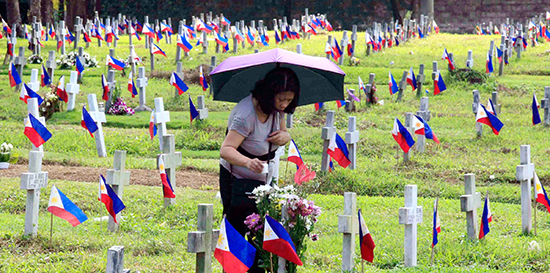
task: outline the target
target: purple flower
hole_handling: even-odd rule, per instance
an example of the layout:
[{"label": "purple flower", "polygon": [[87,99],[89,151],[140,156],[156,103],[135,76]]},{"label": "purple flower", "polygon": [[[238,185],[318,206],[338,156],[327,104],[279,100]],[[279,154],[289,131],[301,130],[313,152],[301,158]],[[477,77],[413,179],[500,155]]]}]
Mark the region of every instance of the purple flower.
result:
[{"label": "purple flower", "polygon": [[317,241],[319,236],[319,234],[312,234],[310,237],[312,241]]},{"label": "purple flower", "polygon": [[257,231],[262,228],[263,228],[263,225],[260,223],[261,219],[259,215],[255,213],[252,214],[246,217],[246,219],[244,222],[244,224],[249,228],[247,229]]}]

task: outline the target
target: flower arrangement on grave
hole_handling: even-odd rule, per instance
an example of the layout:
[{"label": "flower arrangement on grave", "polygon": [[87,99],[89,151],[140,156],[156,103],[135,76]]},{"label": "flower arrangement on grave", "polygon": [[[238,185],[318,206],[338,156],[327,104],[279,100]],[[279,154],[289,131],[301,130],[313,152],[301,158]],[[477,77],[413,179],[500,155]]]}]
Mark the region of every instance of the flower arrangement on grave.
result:
[{"label": "flower arrangement on grave", "polygon": [[11,155],[11,153],[13,149],[13,145],[10,143],[3,142],[0,146],[0,162],[9,162]]},{"label": "flower arrangement on grave", "polygon": [[[59,68],[60,69],[74,69],[76,62],[76,57],[78,56],[78,52],[72,51],[63,56],[62,54],[61,59],[56,59],[56,64]],[[84,60],[83,65],[85,68],[92,67],[99,67],[99,63],[96,59],[95,57],[91,57],[89,53],[83,52],[83,58]]]},{"label": "flower arrangement on grave", "polygon": [[[263,268],[269,271],[277,272],[278,260],[277,256],[271,254],[263,249],[264,226],[265,216],[268,215],[283,224],[287,230],[294,244],[298,257],[303,260],[307,245],[307,240],[318,241],[318,234],[313,233],[315,224],[321,214],[321,208],[315,205],[314,202],[301,197],[296,188],[292,185],[281,188],[274,186],[265,185],[255,188],[252,193],[258,209],[258,214],[254,213],[250,215],[246,218],[245,223],[250,231],[246,234],[252,239],[252,243],[257,250],[257,255],[259,255],[259,267]],[[286,264],[286,272],[293,273],[297,271],[297,265],[288,261]],[[282,216],[284,210],[285,217]]]},{"label": "flower arrangement on grave", "polygon": [[56,94],[56,86],[51,86],[53,87],[48,87],[46,92],[44,96],[44,100],[42,104],[41,104],[39,108],[40,116],[42,116],[47,120],[52,117],[52,115],[56,112],[61,112],[62,110],[62,100],[61,102]]},{"label": "flower arrangement on grave", "polygon": [[40,55],[36,54],[29,56],[27,60],[28,63],[31,64],[41,64],[43,63],[43,59]]},{"label": "flower arrangement on grave", "polygon": [[134,115],[135,111],[131,108],[127,106],[123,99],[120,95],[120,90],[117,85],[113,91],[113,97],[112,101],[114,102],[111,106],[108,111],[109,114],[114,115]]},{"label": "flower arrangement on grave", "polygon": [[351,57],[349,60],[349,65],[352,66],[358,66],[360,63],[360,59],[359,59],[355,57]]}]

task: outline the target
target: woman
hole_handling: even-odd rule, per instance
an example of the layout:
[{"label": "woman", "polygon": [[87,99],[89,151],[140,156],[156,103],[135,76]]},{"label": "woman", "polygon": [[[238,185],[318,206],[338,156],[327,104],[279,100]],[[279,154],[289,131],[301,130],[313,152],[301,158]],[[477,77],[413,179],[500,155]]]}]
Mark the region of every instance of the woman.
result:
[{"label": "woman", "polygon": [[[300,87],[298,78],[294,72],[288,68],[277,67],[269,72],[264,79],[257,82],[251,95],[241,100],[234,108],[229,116],[227,133],[220,151],[220,190],[223,206],[223,213],[234,228],[243,235],[247,231],[244,222],[247,216],[256,211],[255,203],[246,196],[253,188],[249,187],[250,183],[258,185],[270,183],[273,175],[273,162],[269,163],[279,146],[285,145],[291,138],[287,130],[284,118],[284,113],[293,113],[297,105],[300,93]],[[264,165],[267,165],[268,172],[264,171]],[[236,199],[241,199],[241,204],[236,203]],[[235,198],[235,196],[244,196],[241,198]]]}]

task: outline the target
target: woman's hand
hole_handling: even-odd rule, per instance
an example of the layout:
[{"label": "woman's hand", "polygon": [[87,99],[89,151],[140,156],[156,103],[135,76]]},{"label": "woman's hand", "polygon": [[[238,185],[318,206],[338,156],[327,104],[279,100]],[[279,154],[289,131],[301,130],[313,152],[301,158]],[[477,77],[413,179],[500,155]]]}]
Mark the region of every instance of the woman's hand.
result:
[{"label": "woman's hand", "polygon": [[290,135],[288,132],[280,130],[273,132],[268,136],[267,141],[268,141],[279,146],[283,146],[290,141]]},{"label": "woman's hand", "polygon": [[256,173],[262,173],[263,169],[263,162],[256,158],[252,159],[249,159],[246,164],[246,167]]}]

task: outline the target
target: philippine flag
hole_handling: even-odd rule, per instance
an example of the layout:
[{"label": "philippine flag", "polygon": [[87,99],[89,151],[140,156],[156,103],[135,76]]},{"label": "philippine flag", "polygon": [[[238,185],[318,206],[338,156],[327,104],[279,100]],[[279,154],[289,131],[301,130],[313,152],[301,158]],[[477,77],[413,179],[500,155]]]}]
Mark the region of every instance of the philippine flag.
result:
[{"label": "philippine flag", "polygon": [[541,121],[541,120],[539,112],[539,107],[540,107],[535,94],[533,94],[532,107],[531,105],[532,111],[532,121],[533,125],[539,124]]},{"label": "philippine flag", "polygon": [[152,140],[157,133],[157,127],[154,122],[154,108],[151,113],[150,121],[149,126],[149,131],[151,139]]},{"label": "philippine flag", "polygon": [[247,272],[254,262],[256,254],[256,250],[254,246],[249,243],[229,222],[224,216],[220,225],[219,236],[214,254],[214,256],[221,265],[225,272],[238,273],[243,273]]},{"label": "philippine flag", "polygon": [[245,38],[244,37],[244,36],[240,30],[234,26],[231,27],[233,34],[234,32],[235,38],[239,44],[240,43],[243,42]]},{"label": "philippine flag", "polygon": [[371,235],[362,216],[361,209],[358,210],[359,234],[361,257],[362,259],[372,263],[374,257],[373,252],[375,247],[376,247]]},{"label": "philippine flag", "polygon": [[212,27],[209,26],[205,24],[202,20],[198,19],[197,18],[195,29],[197,29],[197,31],[205,31],[206,33],[210,33],[212,31]]},{"label": "philippine flag", "polygon": [[288,156],[287,160],[296,164],[297,169],[304,163],[302,159],[301,155],[293,139],[291,139],[291,141],[289,144]]},{"label": "philippine flag", "polygon": [[166,55],[164,51],[159,47],[156,44],[152,43],[151,42],[152,47],[151,45],[151,54],[155,54],[164,55],[162,56],[166,57]]},{"label": "philippine flag", "polygon": [[476,122],[482,123],[487,125],[492,128],[494,134],[498,136],[499,132],[503,126],[503,123],[495,116],[486,110],[486,108],[481,104],[479,104],[478,110],[476,116]]},{"label": "philippine flag", "polygon": [[434,20],[433,21],[433,26],[436,33],[437,34],[438,34],[440,30],[438,26]]},{"label": "philippine flag", "polygon": [[358,78],[359,90],[360,90],[364,93],[366,94],[366,88],[361,78],[360,77],[359,75]]},{"label": "philippine flag", "polygon": [[190,120],[191,124],[192,122],[195,118],[199,117],[199,114],[194,105],[190,96],[189,97],[190,113]]},{"label": "philippine flag", "polygon": [[412,67],[411,67],[407,76],[406,80],[407,82],[413,89],[412,91],[415,91],[417,88],[417,83],[415,75]]},{"label": "philippine flag", "polygon": [[499,63],[502,63],[503,59],[503,51],[501,51],[498,47],[496,48],[497,52],[497,57],[499,61]]},{"label": "philippine flag", "polygon": [[445,47],[444,52],[442,56],[442,59],[446,59],[448,61],[449,65],[449,66],[451,69],[452,70],[456,69],[455,68],[454,63],[453,65],[451,58],[450,60],[450,56],[449,56],[447,51]]},{"label": "philippine flag", "polygon": [[444,82],[440,72],[438,70],[436,78],[434,82],[434,95],[437,95],[446,90],[446,86]]},{"label": "philippine flag", "polygon": [[29,112],[25,125],[24,133],[33,144],[35,147],[39,147],[50,139],[52,135],[43,124],[30,113]]},{"label": "philippine flag", "polygon": [[14,87],[22,83],[20,76],[16,69],[14,64],[12,63],[11,62],[9,68],[8,72],[10,84],[11,87]]},{"label": "philippine flag", "polygon": [[327,41],[325,48],[325,53],[328,54],[332,54],[332,47],[330,43],[330,42]]},{"label": "philippine flag", "polygon": [[492,58],[491,54],[487,53],[486,66],[486,73],[492,73],[493,71],[493,65]]},{"label": "philippine flag", "polygon": [[80,59],[81,58],[77,56],[76,59],[76,70],[80,76],[84,70],[84,67],[81,62]]},{"label": "philippine flag", "polygon": [[535,171],[533,180],[535,185],[536,202],[542,204],[546,207],[548,212],[550,213],[550,201],[543,186],[540,181]]},{"label": "philippine flag", "polygon": [[103,93],[103,97],[102,95],[103,100],[107,101],[109,98],[109,86],[106,81],[104,74],[102,74],[102,83]]},{"label": "philippine flag", "polygon": [[252,35],[251,30],[251,28],[249,28],[247,33],[246,38],[247,42],[251,45],[253,45],[253,43],[255,39],[256,38]]},{"label": "philippine flag", "polygon": [[277,30],[275,30],[275,38],[276,44],[279,44],[281,41],[280,37]]},{"label": "philippine flag", "polygon": [[166,174],[163,156],[159,156],[159,171],[163,187],[163,192],[164,198],[175,198],[174,190],[171,184],[169,179]]},{"label": "philippine flag", "polygon": [[87,31],[84,31],[83,34],[83,41],[89,43],[91,42],[91,38],[89,36]]},{"label": "philippine flag", "polygon": [[170,36],[171,35],[173,34],[173,30],[171,26],[163,22],[160,23],[161,27],[161,31],[163,32],[167,32]]},{"label": "philippine flag", "polygon": [[148,25],[150,24],[145,24],[145,26],[142,30],[142,34],[147,36],[153,39],[155,38],[155,33],[153,29]]},{"label": "philippine flag", "polygon": [[351,43],[348,43],[347,46],[347,52],[349,57],[351,57],[354,52],[353,48]]},{"label": "philippine flag", "polygon": [[414,145],[415,142],[410,134],[397,118],[396,118],[394,122],[393,130],[391,131],[392,135],[395,140],[399,145],[403,151],[403,152],[408,153],[410,148]]},{"label": "philippine flag", "polygon": [[112,30],[112,27],[110,26],[106,26],[105,32],[106,40],[104,40],[108,43],[109,43],[113,42],[114,34]]},{"label": "philippine flag", "polygon": [[479,239],[483,238],[490,232],[489,223],[492,222],[492,214],[489,207],[489,201],[488,192],[485,200],[484,207],[481,222],[479,235]]},{"label": "philippine flag", "polygon": [[89,132],[92,138],[94,138],[93,133],[95,133],[98,129],[97,125],[93,119],[87,111],[85,107],[83,106],[82,110],[81,125],[84,128]]},{"label": "philippine flag", "polygon": [[208,88],[209,87],[205,77],[204,76],[202,66],[200,66],[200,72],[199,81],[202,87],[203,91],[206,91]]},{"label": "philippine flag", "polygon": [[182,35],[184,36],[178,34],[177,37],[177,46],[179,47],[186,52],[189,52],[193,47],[189,41],[188,40],[186,36],[187,35]]},{"label": "philippine flag", "polygon": [[28,87],[28,85],[24,83],[24,88],[22,88],[20,95],[20,99],[24,101],[26,103],[29,98],[36,98],[39,106],[42,104],[43,100],[40,95],[37,94],[32,88]]},{"label": "philippine flag", "polygon": [[98,198],[101,202],[105,204],[107,210],[114,220],[115,223],[117,223],[116,214],[125,209],[125,205],[123,203],[117,195],[107,183],[106,185],[105,178],[100,174],[99,185],[99,189]]},{"label": "philippine flag", "polygon": [[496,116],[497,116],[497,113],[496,113],[494,105],[491,99],[488,99],[488,101],[487,108],[486,108],[488,112]]},{"label": "philippine flag", "polygon": [[12,33],[12,31],[8,24],[5,22],[3,18],[2,17],[3,30],[9,35],[13,34]]},{"label": "philippine flag", "polygon": [[228,19],[223,16],[222,16],[221,20],[221,24],[224,25],[231,25],[231,23]]},{"label": "philippine flag", "polygon": [[179,91],[179,95],[183,94],[184,93],[188,90],[188,86],[183,82],[175,72],[173,72],[173,73],[170,80],[170,84],[174,86]]},{"label": "philippine flag", "polygon": [[129,25],[130,32],[130,36],[133,35],[135,35],[138,40],[141,40],[141,38],[137,32],[134,28],[133,26]]},{"label": "philippine flag", "polygon": [[81,209],[79,208],[54,185],[53,184],[51,191],[49,202],[47,209],[50,213],[67,221],[74,227],[75,227],[84,222],[88,219]]},{"label": "philippine flag", "polygon": [[346,105],[346,101],[344,100],[337,100],[336,102],[338,110],[339,109],[341,108],[341,107]]},{"label": "philippine flag", "polygon": [[396,82],[390,70],[389,75],[389,83],[388,81],[390,95],[392,95],[398,92],[398,87]]},{"label": "philippine flag", "polygon": [[228,38],[226,38],[220,35],[220,33],[216,33],[215,39],[218,45],[219,44],[221,47],[225,47],[228,43]]},{"label": "philippine flag", "polygon": [[48,86],[51,84],[51,78],[48,73],[43,64],[42,66],[41,83],[41,87]]},{"label": "philippine flag", "polygon": [[342,56],[342,52],[339,45],[338,44],[336,38],[333,38],[332,51],[332,56],[335,61],[339,61],[337,60]]},{"label": "philippine flag", "polygon": [[422,135],[424,135],[427,139],[431,139],[437,143],[440,144],[440,142],[429,126],[426,121],[425,121],[420,117],[414,114],[413,119],[413,125],[415,130],[415,134]]},{"label": "philippine flag", "polygon": [[264,232],[263,249],[298,265],[301,266],[304,265],[296,253],[295,247],[290,236],[283,226],[277,221],[269,216],[266,215],[265,219],[264,228]]},{"label": "philippine flag", "polygon": [[132,73],[130,71],[129,75],[128,84],[128,90],[132,95],[133,99],[138,94],[134,81],[132,77]]},{"label": "philippine flag", "polygon": [[432,249],[438,242],[438,235],[441,231],[441,227],[440,222],[438,211],[438,198],[437,198],[434,203],[433,221],[432,236]]},{"label": "philippine flag", "polygon": [[61,76],[59,80],[58,84],[56,88],[56,93],[60,101],[65,101],[63,102],[68,103],[68,95],[64,87],[64,76]]},{"label": "philippine flag", "polygon": [[106,64],[107,66],[110,65],[115,69],[121,71],[125,68],[125,64],[121,61],[120,61],[109,55],[107,55],[106,60]]},{"label": "philippine flag", "polygon": [[349,155],[346,143],[344,141],[336,132],[334,132],[330,140],[327,152],[331,157],[339,163],[339,165],[345,168],[351,164],[350,160],[349,159]]},{"label": "philippine flag", "polygon": [[320,103],[315,103],[314,106],[315,107],[315,111],[320,111],[321,108],[322,110],[324,103],[322,102],[318,102]]}]

